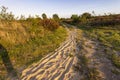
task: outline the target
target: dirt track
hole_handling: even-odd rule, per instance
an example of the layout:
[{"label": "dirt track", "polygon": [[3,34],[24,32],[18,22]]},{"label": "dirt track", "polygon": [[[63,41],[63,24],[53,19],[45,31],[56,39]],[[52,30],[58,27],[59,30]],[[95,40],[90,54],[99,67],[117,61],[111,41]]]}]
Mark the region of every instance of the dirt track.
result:
[{"label": "dirt track", "polygon": [[76,39],[75,41],[76,33],[76,29],[72,30],[74,31],[69,31],[68,29],[68,33],[69,35],[65,42],[61,44],[61,45],[57,50],[56,48],[55,52],[48,55],[41,60],[37,63],[34,64],[23,71],[22,74],[21,80],[79,80],[79,74],[73,70],[73,65],[76,64],[76,60],[77,60],[75,56],[76,50]]}]

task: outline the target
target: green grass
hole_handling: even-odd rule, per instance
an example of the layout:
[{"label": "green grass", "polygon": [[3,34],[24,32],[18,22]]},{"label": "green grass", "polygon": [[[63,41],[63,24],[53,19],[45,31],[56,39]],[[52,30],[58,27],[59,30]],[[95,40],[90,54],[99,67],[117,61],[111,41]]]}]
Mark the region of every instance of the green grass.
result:
[{"label": "green grass", "polygon": [[89,29],[84,29],[85,31],[88,35],[88,37],[90,37],[92,39],[96,39],[100,41],[100,43],[101,41],[103,45],[109,47],[110,47],[116,50],[120,50],[119,45],[120,47],[120,34],[119,29],[116,29],[107,27],[104,27],[100,28],[89,28],[91,29],[87,28]]},{"label": "green grass", "polygon": [[11,60],[14,60],[15,61],[14,65],[18,64],[16,65],[19,65],[16,67],[26,64],[31,63],[31,61],[34,62],[32,61],[37,60],[43,56],[49,53],[50,52],[51,52],[58,47],[60,43],[64,41],[66,36],[66,32],[64,28],[60,27],[62,28],[60,28],[53,32],[49,32],[49,31],[45,33],[46,34],[42,37],[37,36],[37,37],[32,38],[27,42],[24,44],[18,44],[14,46],[10,47],[8,47],[9,57],[10,55]]},{"label": "green grass", "polygon": [[120,56],[119,56],[115,54],[113,54],[111,58],[112,61],[115,66],[120,69]]},{"label": "green grass", "polygon": [[105,55],[109,55],[110,58],[108,58],[112,61],[113,65],[114,65],[118,68],[120,68],[120,56],[115,53],[115,51],[120,51],[120,33],[119,29],[114,26],[113,27],[109,27],[103,26],[105,27],[101,27],[89,28],[82,27],[81,29],[85,32],[87,36],[91,39],[99,41],[102,45],[103,46],[107,49],[108,48],[112,49],[109,51],[105,50],[104,52],[108,54]]},{"label": "green grass", "polygon": [[[79,65],[81,65],[81,69],[78,68],[78,67],[75,67],[77,69],[76,72],[77,70],[80,70],[80,73],[85,76],[84,76],[82,80],[101,80],[101,77],[99,77],[99,71],[96,68],[91,68],[87,66],[89,65],[89,59],[84,55],[79,57],[80,60],[80,64]],[[77,69],[78,68],[78,69]]]},{"label": "green grass", "polygon": [[[53,31],[50,31],[45,29],[41,26],[33,26],[28,24],[24,24],[19,26],[16,24],[18,27],[19,28],[15,28],[16,26],[12,25],[14,26],[9,26],[8,28],[6,25],[8,24],[3,25],[6,26],[5,28],[2,28],[0,25],[0,32],[2,32],[4,34],[9,34],[2,37],[2,34],[0,34],[0,44],[1,44],[7,49],[8,53],[8,54],[13,65],[15,69],[19,69],[21,67],[25,65],[26,66],[28,66],[34,62],[36,62],[42,58],[44,56],[53,51],[58,47],[59,47],[60,43],[61,43],[66,39],[67,33],[65,28],[61,27],[60,27],[57,29]],[[0,59],[0,72],[1,70],[0,74],[6,74],[2,61],[1,56]],[[13,24],[12,22],[11,24]]]}]

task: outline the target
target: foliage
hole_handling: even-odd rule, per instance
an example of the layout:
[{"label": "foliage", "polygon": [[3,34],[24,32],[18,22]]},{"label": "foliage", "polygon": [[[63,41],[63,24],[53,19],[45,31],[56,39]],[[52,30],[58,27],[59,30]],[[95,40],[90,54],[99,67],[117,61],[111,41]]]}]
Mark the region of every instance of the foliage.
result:
[{"label": "foliage", "polygon": [[68,18],[64,19],[64,22],[71,24],[78,25],[85,25],[94,27],[99,26],[104,26],[102,27],[107,26],[111,26],[120,25],[120,14],[110,14],[108,15],[104,14],[106,15],[101,15],[95,16],[95,15],[94,11],[92,16],[90,13],[84,13],[80,16],[78,18],[78,15],[74,14],[70,17],[72,18]]},{"label": "foliage", "polygon": [[40,24],[41,22],[41,24],[44,28],[52,31],[58,28],[59,27],[59,23],[54,20],[50,19],[45,19],[41,20]]},{"label": "foliage", "polygon": [[[12,63],[15,68],[15,69],[19,69],[20,67],[25,65],[29,65],[34,62],[40,60],[42,57],[51,52],[55,49],[60,45],[60,43],[64,41],[66,37],[66,31],[63,27],[59,27],[53,31],[51,31],[43,27],[39,21],[40,20],[34,19],[30,19],[32,20],[26,20],[23,22],[16,21],[14,22],[10,22],[9,24],[5,21],[1,23],[0,24],[0,42],[3,46],[4,45],[8,52],[10,59]],[[5,75],[1,72],[4,72],[6,72],[5,71],[2,61],[0,56],[0,67],[1,65],[0,72],[1,70],[0,74],[3,75]],[[52,26],[52,23],[51,24]]]},{"label": "foliage", "polygon": [[90,80],[102,80],[101,77],[97,76],[100,74],[98,70],[95,68],[89,68],[88,71],[87,78],[85,79]]},{"label": "foliage", "polygon": [[81,16],[81,17],[85,17],[86,19],[90,19],[92,17],[91,14],[86,12],[87,13],[83,13]]},{"label": "foliage", "polygon": [[[7,8],[3,7],[2,6],[2,10],[0,13],[0,43],[7,49],[8,53],[9,56],[12,63],[15,68],[15,69],[20,70],[18,69],[22,66],[27,66],[41,59],[42,57],[55,50],[60,44],[62,42],[65,40],[67,35],[66,30],[65,28],[61,27],[57,21],[53,19],[47,19],[47,15],[45,14],[42,15],[43,19],[42,19],[37,15],[36,17],[32,17],[30,16],[27,18],[26,19],[24,15],[21,15],[20,19],[18,19],[16,20],[12,14],[13,13],[7,13]],[[0,57],[0,77],[1,80],[5,78],[3,77],[7,74],[3,64],[2,62],[2,58]]]},{"label": "foliage", "polygon": [[71,23],[78,23],[79,21],[79,16],[75,14],[74,13],[71,17],[71,19],[74,21]]},{"label": "foliage", "polygon": [[19,20],[24,21],[25,20],[25,16],[23,15],[21,15]]},{"label": "foliage", "polygon": [[0,16],[0,20],[14,20],[14,16],[11,11],[9,14],[7,11],[8,8],[7,8],[3,6],[1,7]]},{"label": "foliage", "polygon": [[43,19],[47,19],[47,15],[44,13],[43,12],[42,17]]},{"label": "foliage", "polygon": [[120,36],[119,29],[119,25],[114,25],[116,26],[104,26],[100,27],[102,26],[90,27],[82,26],[80,27],[79,25],[80,28],[84,30],[88,37],[91,37],[89,38],[97,40],[101,42],[102,42],[103,45],[111,48],[116,50],[120,51],[120,47],[119,49],[120,43]]},{"label": "foliage", "polygon": [[53,19],[58,22],[60,21],[58,14],[53,14]]},{"label": "foliage", "polygon": [[80,18],[80,23],[83,24],[87,24],[88,23],[88,19],[92,18],[91,17],[91,14],[89,13],[83,13]]}]

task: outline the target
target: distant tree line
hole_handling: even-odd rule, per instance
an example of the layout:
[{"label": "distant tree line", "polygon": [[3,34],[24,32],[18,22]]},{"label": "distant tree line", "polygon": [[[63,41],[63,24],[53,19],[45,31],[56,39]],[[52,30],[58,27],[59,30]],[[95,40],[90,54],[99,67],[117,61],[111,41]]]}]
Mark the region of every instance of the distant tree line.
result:
[{"label": "distant tree line", "polygon": [[48,18],[46,14],[44,12],[41,16],[41,18],[39,15],[35,15],[35,17],[34,17],[30,15],[28,15],[30,16],[26,18],[24,15],[22,15],[19,17],[15,17],[12,12],[7,12],[7,10],[8,8],[3,6],[1,7],[0,8],[0,21],[14,21],[23,22],[21,23],[26,22],[34,26],[40,25],[47,29],[52,30],[53,30],[57,29],[60,25],[61,22],[65,22],[71,24],[85,25],[94,26],[104,26],[115,25],[119,25],[120,23],[120,14],[113,14],[105,15],[107,14],[100,16],[96,16],[94,11],[91,13],[93,14],[91,14],[87,12],[86,12],[81,15],[74,14],[70,17],[72,18],[59,18],[58,14],[53,14],[52,18]]},{"label": "distant tree line", "polygon": [[52,31],[57,29],[60,25],[60,20],[58,15],[57,14],[53,14],[53,17],[52,18],[48,18],[46,14],[44,12],[41,16],[40,18],[39,15],[35,15],[35,17],[34,17],[30,15],[29,16],[27,19],[24,15],[19,16],[21,17],[16,17],[11,13],[13,12],[7,12],[7,10],[8,8],[3,6],[1,7],[0,8],[0,22],[7,21],[5,22],[15,21],[20,22],[26,24],[30,24],[32,26],[40,26],[40,25],[44,27],[44,28]]},{"label": "distant tree line", "polygon": [[91,14],[86,12],[87,13],[83,13],[83,14],[79,16],[80,15],[74,14],[70,17],[72,18],[62,19],[63,23],[64,22],[71,24],[87,25],[92,26],[104,26],[115,25],[119,25],[120,23],[120,14],[113,14],[105,15],[107,14],[100,16],[96,16],[94,12],[93,13],[94,15]]}]

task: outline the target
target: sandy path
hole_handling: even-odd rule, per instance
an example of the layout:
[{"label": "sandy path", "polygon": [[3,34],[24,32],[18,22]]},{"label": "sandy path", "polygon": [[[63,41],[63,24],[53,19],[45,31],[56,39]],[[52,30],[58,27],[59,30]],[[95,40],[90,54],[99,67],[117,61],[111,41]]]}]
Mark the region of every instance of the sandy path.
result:
[{"label": "sandy path", "polygon": [[72,30],[74,31],[68,31],[69,35],[66,41],[62,44],[61,45],[58,49],[55,50],[55,52],[48,55],[41,60],[37,63],[36,63],[24,70],[22,72],[21,80],[74,80],[72,79],[78,80],[80,79],[77,79],[79,77],[75,78],[77,77],[74,77],[75,75],[77,76],[76,71],[75,73],[72,68],[76,61],[75,61],[76,59],[74,55],[75,55],[76,51],[75,48],[76,50],[76,39],[75,41],[76,33],[76,29]]}]

